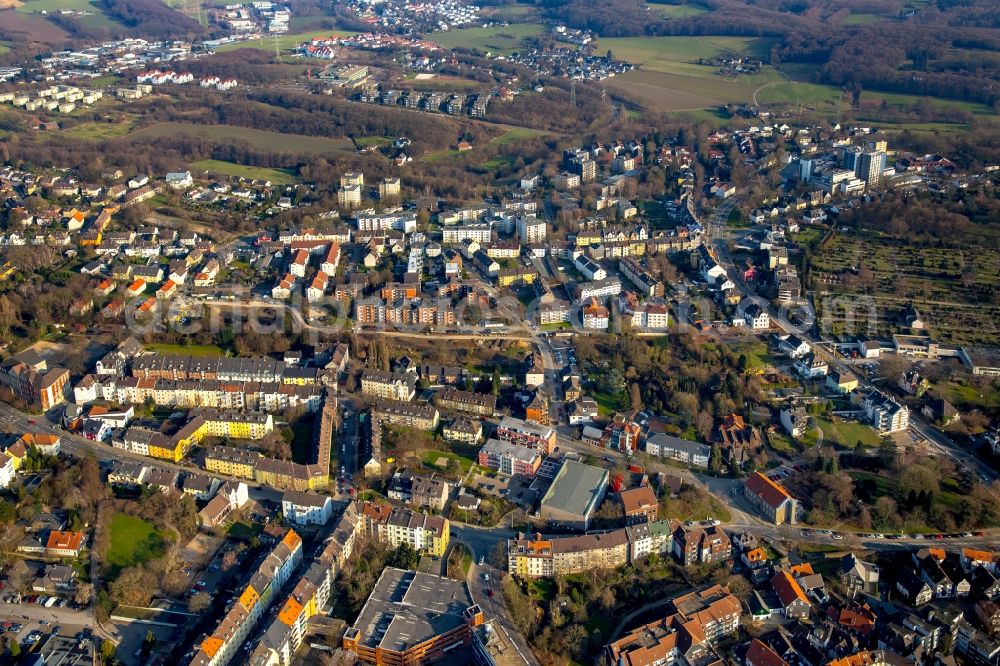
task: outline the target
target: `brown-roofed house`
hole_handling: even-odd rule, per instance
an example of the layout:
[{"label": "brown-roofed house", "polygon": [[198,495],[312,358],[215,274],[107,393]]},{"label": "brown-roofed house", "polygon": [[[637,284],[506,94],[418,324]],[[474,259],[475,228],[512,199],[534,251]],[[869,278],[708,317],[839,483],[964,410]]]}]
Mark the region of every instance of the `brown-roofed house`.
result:
[{"label": "brown-roofed house", "polygon": [[646,485],[621,491],[619,496],[623,506],[626,524],[631,525],[647,522],[655,522],[658,517],[658,502],[652,488]]}]

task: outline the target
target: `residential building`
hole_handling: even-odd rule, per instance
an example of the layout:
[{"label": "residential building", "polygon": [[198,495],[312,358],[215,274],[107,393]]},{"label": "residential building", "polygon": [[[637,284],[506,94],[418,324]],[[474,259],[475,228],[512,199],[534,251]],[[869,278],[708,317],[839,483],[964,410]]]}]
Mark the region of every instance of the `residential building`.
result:
[{"label": "residential building", "polygon": [[12,391],[19,398],[30,405],[40,407],[44,412],[64,401],[69,387],[70,372],[66,369],[58,367],[49,368],[46,360],[32,350],[26,350],[7,359],[0,366],[0,385]]},{"label": "residential building", "polygon": [[254,629],[274,599],[281,591],[293,571],[297,568],[303,557],[301,537],[290,529],[265,558],[233,604],[219,622],[198,645],[198,651],[190,662],[189,666],[224,666],[232,661],[240,647]]},{"label": "residential building", "polygon": [[655,494],[650,486],[644,485],[638,487],[620,491],[619,498],[622,504],[626,525],[632,525],[645,522],[654,523],[658,517],[658,501]]},{"label": "residential building", "polygon": [[62,557],[73,558],[79,556],[85,543],[86,534],[81,531],[62,531],[54,530],[49,533],[46,545],[46,555],[50,557]]},{"label": "residential building", "polygon": [[756,304],[751,304],[744,312],[744,320],[747,326],[753,330],[765,330],[770,328],[770,319],[767,310]]},{"label": "residential building", "polygon": [[435,403],[440,409],[445,409],[464,412],[484,417],[492,417],[496,407],[496,396],[454,389],[444,389],[437,392],[434,397]]},{"label": "residential building", "polygon": [[596,569],[611,569],[628,563],[629,551],[627,534],[624,529],[566,537],[543,538],[539,533],[532,539],[526,539],[522,533],[517,539],[510,539],[507,544],[508,560],[508,571],[513,575],[526,579],[587,572]]},{"label": "residential building", "polygon": [[381,399],[376,402],[372,412],[372,417],[379,422],[406,427],[424,430],[434,430],[439,422],[439,412],[432,406],[387,399]]},{"label": "residential building", "polygon": [[362,375],[361,382],[362,393],[382,398],[403,401],[411,401],[415,395],[416,377],[414,373],[394,373],[375,370],[365,370]]},{"label": "residential building", "polygon": [[427,509],[439,512],[443,512],[452,490],[452,485],[443,479],[433,475],[429,477],[423,476],[416,476],[412,478],[410,503],[415,507]]},{"label": "residential building", "polygon": [[286,491],[282,496],[282,513],[286,521],[300,526],[309,524],[324,525],[330,521],[333,511],[333,504],[330,496],[313,493],[294,491]]},{"label": "residential building", "polygon": [[433,516],[407,509],[376,505],[367,501],[362,508],[365,533],[369,536],[385,542],[391,547],[396,547],[405,542],[416,550],[435,557],[441,557],[446,553],[450,534],[449,520],[438,516]]},{"label": "residential building", "polygon": [[721,527],[717,526],[703,527],[695,525],[690,526],[682,525],[675,530],[674,537],[674,554],[683,566],[690,566],[696,564],[713,564],[724,561],[730,558],[732,554],[732,547],[731,540]]},{"label": "residential building", "polygon": [[463,418],[458,418],[448,423],[443,427],[442,434],[445,440],[453,442],[468,444],[473,445],[479,442],[483,434],[482,423],[478,419],[474,420]]},{"label": "residential building", "polygon": [[878,389],[872,389],[865,395],[863,403],[865,413],[875,429],[883,433],[890,433],[906,430],[909,426],[909,409]]},{"label": "residential building", "polygon": [[708,467],[711,449],[708,445],[679,438],[661,431],[658,431],[647,437],[645,449],[649,455],[673,459],[690,466],[704,468]]},{"label": "residential building", "polygon": [[501,440],[523,445],[536,450],[546,456],[551,453],[556,443],[556,431],[550,427],[528,422],[514,417],[505,416],[493,434],[494,437]]},{"label": "residential building", "polygon": [[780,570],[771,580],[771,584],[780,602],[784,616],[788,619],[803,619],[808,617],[811,605],[797,580],[787,570]]},{"label": "residential building", "polygon": [[847,591],[849,598],[855,598],[858,594],[871,595],[877,595],[880,571],[878,565],[861,560],[851,552],[842,559],[839,573],[839,577]]},{"label": "residential building", "polygon": [[512,442],[495,439],[489,439],[480,450],[478,458],[478,464],[507,475],[513,475],[517,474],[532,478],[536,475],[543,457],[538,450]]}]

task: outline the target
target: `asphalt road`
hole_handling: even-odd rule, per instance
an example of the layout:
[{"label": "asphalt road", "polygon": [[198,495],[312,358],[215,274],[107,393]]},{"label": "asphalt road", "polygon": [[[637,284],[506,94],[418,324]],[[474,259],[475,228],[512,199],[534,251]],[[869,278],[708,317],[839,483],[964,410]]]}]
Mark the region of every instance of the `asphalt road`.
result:
[{"label": "asphalt road", "polygon": [[538,662],[523,636],[513,623],[507,608],[503,600],[503,594],[499,587],[500,581],[500,572],[489,564],[478,565],[479,560],[475,560],[469,571],[468,586],[474,602],[478,603],[487,618],[493,618],[495,622],[502,626],[508,635],[522,662],[531,666],[540,666]]}]

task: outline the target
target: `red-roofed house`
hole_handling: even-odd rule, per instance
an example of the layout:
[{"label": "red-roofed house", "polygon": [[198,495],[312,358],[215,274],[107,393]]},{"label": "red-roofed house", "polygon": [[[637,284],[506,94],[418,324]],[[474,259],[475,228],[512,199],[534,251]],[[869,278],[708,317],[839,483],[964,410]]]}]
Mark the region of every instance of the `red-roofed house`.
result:
[{"label": "red-roofed house", "polygon": [[85,536],[84,532],[80,531],[74,532],[53,530],[49,535],[46,547],[46,555],[53,557],[77,557],[82,549]]},{"label": "red-roofed house", "polygon": [[746,480],[744,487],[744,494],[757,511],[764,517],[774,524],[792,524],[796,523],[797,502],[785,489],[760,472],[756,472]]},{"label": "red-roofed house", "polygon": [[746,666],[789,666],[789,664],[784,660],[770,647],[758,639],[754,638],[746,654],[745,659]]},{"label": "red-roofed house", "polygon": [[144,279],[138,277],[134,282],[127,287],[127,293],[131,296],[137,296],[145,291],[146,287],[146,283]]},{"label": "red-roofed house", "polygon": [[778,572],[771,580],[772,586],[779,599],[786,618],[805,618],[809,616],[810,604],[801,587],[787,570]]}]

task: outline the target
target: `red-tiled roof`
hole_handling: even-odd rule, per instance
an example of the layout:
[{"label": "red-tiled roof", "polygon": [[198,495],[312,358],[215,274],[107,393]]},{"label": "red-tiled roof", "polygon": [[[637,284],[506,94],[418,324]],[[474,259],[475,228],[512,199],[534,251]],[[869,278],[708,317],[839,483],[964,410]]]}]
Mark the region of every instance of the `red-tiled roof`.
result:
[{"label": "red-tiled roof", "polygon": [[752,664],[752,666],[790,666],[774,650],[760,640],[755,638],[752,642],[747,652],[745,660],[747,664]]},{"label": "red-tiled roof", "polygon": [[786,571],[781,571],[771,579],[771,584],[785,609],[797,600],[809,603],[802,589],[792,576]]},{"label": "red-tiled roof", "polygon": [[779,507],[782,503],[791,498],[791,495],[783,488],[761,473],[756,472],[746,480],[746,489],[758,496],[766,503],[775,508]]}]

